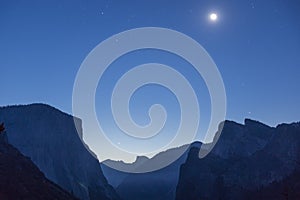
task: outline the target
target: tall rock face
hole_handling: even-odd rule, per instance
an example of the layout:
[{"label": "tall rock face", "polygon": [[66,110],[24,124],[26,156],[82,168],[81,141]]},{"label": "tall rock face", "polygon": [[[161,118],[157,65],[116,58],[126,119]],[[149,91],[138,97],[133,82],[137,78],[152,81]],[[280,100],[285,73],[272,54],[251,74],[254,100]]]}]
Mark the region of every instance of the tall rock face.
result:
[{"label": "tall rock face", "polygon": [[219,139],[216,144],[212,150],[214,154],[227,159],[233,157],[243,157],[251,155],[258,150],[262,149],[268,142],[274,133],[274,129],[257,121],[249,119],[245,119],[244,125],[231,121],[225,121],[223,129]]},{"label": "tall rock face", "polygon": [[[119,199],[114,190],[107,182],[102,172],[101,167],[97,159],[92,156],[81,141],[78,134],[74,124],[73,117],[47,105],[41,104],[33,104],[24,106],[10,106],[0,108],[0,121],[5,122],[8,135],[9,142],[19,150],[26,156],[30,157],[31,159],[45,175],[49,179],[76,196],[81,199]],[[78,123],[81,123],[78,118]]]},{"label": "tall rock face", "polygon": [[7,143],[7,138],[6,134],[0,132],[0,199],[7,200],[13,200],[20,199],[41,200],[39,199],[48,200],[76,200],[76,198],[61,188],[57,185],[47,179],[44,175],[33,163],[29,158],[23,155],[15,148],[11,145]]},{"label": "tall rock face", "polygon": [[[203,159],[198,159],[198,153],[199,149],[195,148],[190,150],[187,160],[181,167],[179,180],[176,192],[176,200],[182,200],[187,199],[191,200],[202,199],[256,199],[260,195],[264,195],[270,199],[285,199],[282,195],[285,191],[286,185],[296,185],[295,188],[298,188],[300,181],[291,177],[292,173],[299,176],[300,162],[300,123],[284,124],[280,125],[275,128],[271,128],[253,120],[246,120],[244,125],[228,121],[225,122],[223,131],[213,151]],[[293,193],[295,199],[300,199],[299,193]]]},{"label": "tall rock face", "polygon": [[[143,157],[137,157],[137,159],[134,163],[130,164],[126,164],[122,162],[108,160],[104,162],[117,167],[126,171],[134,171],[129,169],[135,169],[142,165],[148,166],[152,166],[158,163],[162,163],[166,160],[175,156],[179,153],[184,152],[176,161],[165,167],[161,169],[152,172],[144,173],[127,173],[115,170],[109,167],[102,163],[102,169],[108,180],[115,188],[119,195],[125,200],[175,200],[176,186],[178,181],[180,165],[184,163],[187,157],[188,151],[190,147],[200,147],[202,143],[196,142],[189,146],[187,145],[162,152],[150,159]],[[183,150],[187,149],[187,151]]]}]

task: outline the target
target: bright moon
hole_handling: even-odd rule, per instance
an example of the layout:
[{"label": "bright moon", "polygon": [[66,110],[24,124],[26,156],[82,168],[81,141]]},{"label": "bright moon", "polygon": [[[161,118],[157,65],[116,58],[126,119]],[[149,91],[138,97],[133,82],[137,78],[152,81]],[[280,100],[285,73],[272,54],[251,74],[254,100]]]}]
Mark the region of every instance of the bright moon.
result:
[{"label": "bright moon", "polygon": [[216,13],[211,13],[209,16],[211,21],[216,21],[218,17]]}]

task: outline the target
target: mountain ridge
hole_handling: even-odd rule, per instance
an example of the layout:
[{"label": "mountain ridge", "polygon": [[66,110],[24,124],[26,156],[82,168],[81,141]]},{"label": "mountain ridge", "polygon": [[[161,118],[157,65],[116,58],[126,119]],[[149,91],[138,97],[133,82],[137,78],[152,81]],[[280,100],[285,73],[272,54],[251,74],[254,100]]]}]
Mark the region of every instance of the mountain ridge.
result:
[{"label": "mountain ridge", "polygon": [[[241,133],[249,139],[249,141],[253,140],[251,134],[254,131],[251,131],[253,127],[259,127],[258,131],[259,130],[269,129],[270,133],[266,134],[262,139],[260,134],[253,137],[257,137],[257,141],[262,142],[250,148],[253,149],[249,152],[245,151],[240,152],[242,157],[253,153],[262,148],[268,139],[269,140],[272,136],[272,132],[274,128],[264,124],[258,121],[246,118],[243,124],[228,120],[224,121],[225,125],[222,134],[220,134],[220,140],[224,140],[224,138],[229,141],[232,141],[238,134],[232,134],[232,129],[242,129],[242,131],[236,133]],[[137,194],[135,198],[133,194],[130,194],[130,190],[136,185],[141,185],[142,181],[142,178],[138,178],[139,176],[147,179],[147,175],[135,175],[109,170],[107,166],[102,166],[103,170],[108,180],[116,189],[118,193],[126,199],[131,199],[138,198],[142,199],[147,197],[146,192]],[[182,157],[180,163],[178,160],[176,164],[172,164],[168,166],[161,170],[171,178],[172,176],[176,180],[179,175],[175,174],[171,175],[169,171],[175,171],[179,170],[180,166],[187,158],[187,153],[184,153],[183,157]],[[211,153],[213,153],[219,156],[228,157],[229,155],[228,153],[224,154],[219,152],[229,152],[225,149],[230,145],[224,143],[220,145],[217,142]],[[150,165],[157,157],[161,157],[157,160],[162,160],[161,156],[162,157],[166,156],[170,150],[176,150],[176,148],[159,153],[150,159],[145,163]],[[160,199],[159,195],[166,199],[172,199],[176,197],[171,195],[167,196],[163,196],[165,190],[160,190],[158,193],[156,190],[157,196],[152,196],[152,199]],[[199,141],[195,141],[191,147],[200,146],[205,149],[210,149],[209,145],[211,145],[214,143],[203,144]],[[161,181],[164,182],[164,175],[158,171],[156,172],[152,172],[152,176],[161,176]],[[133,167],[135,163],[131,165],[127,163],[118,162],[118,165],[126,165],[126,167]],[[151,188],[151,184],[150,184],[144,188]],[[170,185],[169,190],[173,191],[171,184]],[[151,193],[156,193],[153,189]],[[182,146],[190,146],[188,144]],[[234,149],[232,150],[236,151],[239,149]],[[122,169],[122,167],[118,166],[117,167]],[[223,135],[224,133],[229,135]],[[242,140],[245,138],[239,138]],[[116,178],[119,181],[115,181]],[[155,184],[153,181],[153,187]],[[167,185],[166,181],[164,185]],[[130,189],[129,185],[132,185]],[[202,146],[204,145],[208,147]],[[133,183],[136,182],[136,184]]]},{"label": "mountain ridge", "polygon": [[[222,122],[224,126],[221,134],[216,134],[214,147],[208,155],[200,160],[198,156],[200,146],[209,148],[210,143],[206,144],[195,142],[191,145],[187,144],[182,146],[188,150],[172,164],[158,171],[141,174],[121,173],[107,168],[104,164],[100,164],[82,142],[82,128],[78,127],[79,134],[75,128],[74,120],[81,126],[82,121],[47,104],[32,104],[28,105],[0,107],[0,121],[7,122],[8,131],[12,133],[9,137],[11,143],[19,149],[24,155],[29,156],[36,165],[45,173],[46,177],[70,192],[83,199],[120,199],[109,183],[113,185],[117,191],[125,200],[144,199],[163,199],[170,200],[176,197],[180,199],[180,190],[198,187],[196,178],[200,174],[194,168],[202,169],[206,175],[203,177],[210,186],[205,189],[209,192],[204,194],[204,198],[215,187],[224,192],[227,186],[233,187],[236,192],[231,194],[238,195],[245,190],[237,186],[232,186],[235,182],[244,187],[254,183],[258,180],[253,173],[246,181],[237,176],[231,177],[235,170],[243,169],[246,175],[251,168],[257,173],[261,170],[267,171],[255,161],[260,160],[263,164],[270,162],[281,169],[274,170],[273,166],[268,166],[272,173],[280,173],[280,179],[268,179],[266,183],[279,181],[294,171],[295,165],[291,159],[297,159],[300,144],[294,142],[298,140],[297,130],[300,126],[300,122],[282,123],[272,127],[256,120],[246,118],[243,124],[228,120]],[[155,164],[171,158],[173,153],[182,150],[178,147],[161,152],[151,158],[137,157],[136,161],[132,164],[121,162],[116,163],[130,167],[138,167],[143,165],[151,168],[151,162]],[[191,180],[186,188],[186,171],[193,172]],[[264,177],[273,176],[267,173]],[[293,138],[285,138],[288,134]],[[254,188],[247,188],[250,192]],[[288,144],[295,145],[289,148]],[[281,163],[290,163],[285,166]],[[212,167],[207,169],[206,165]],[[222,167],[226,168],[225,173]],[[116,162],[107,160],[106,162]],[[112,183],[114,179],[118,181]]]}]

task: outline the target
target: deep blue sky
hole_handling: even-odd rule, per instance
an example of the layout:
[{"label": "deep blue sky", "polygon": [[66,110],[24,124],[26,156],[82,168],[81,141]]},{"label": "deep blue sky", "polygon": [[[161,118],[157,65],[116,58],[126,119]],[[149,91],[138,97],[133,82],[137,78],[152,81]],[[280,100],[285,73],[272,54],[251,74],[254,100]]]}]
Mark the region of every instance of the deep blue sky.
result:
[{"label": "deep blue sky", "polygon": [[[267,1],[210,1],[155,1],[71,1],[12,1],[0,1],[0,61],[1,77],[0,81],[1,91],[0,105],[17,104],[24,104],[36,102],[45,102],[71,114],[73,82],[80,65],[89,52],[99,43],[114,34],[133,28],[151,26],[163,27],[172,29],[182,32],[198,41],[207,51],[215,61],[223,78],[227,94],[227,118],[240,122],[247,117],[259,120],[273,126],[281,122],[300,121],[299,103],[300,99],[300,1],[271,0]],[[136,53],[139,59],[129,58],[125,59],[125,63],[139,63],[152,61],[148,56],[155,55],[155,61],[169,62],[175,65],[182,61],[169,61],[172,56],[153,51],[144,54]],[[209,21],[207,15],[213,11],[219,15],[219,19],[215,24]],[[115,78],[107,78],[107,86],[97,88],[99,94],[109,88]],[[145,100],[146,93],[136,93],[136,104]],[[147,118],[135,117],[140,124],[147,123]],[[165,92],[163,88],[156,88],[158,97]],[[117,65],[110,75],[121,73]],[[97,94],[97,108],[101,109],[101,100]],[[184,72],[193,79],[192,70]],[[205,111],[210,106],[208,100],[208,105],[200,108]],[[174,121],[178,120],[177,114],[175,110]],[[176,100],[169,98],[176,105]],[[154,103],[145,101],[146,105]],[[135,110],[141,114],[145,111]],[[197,95],[202,96],[201,90]],[[208,95],[203,92],[203,96]]]}]

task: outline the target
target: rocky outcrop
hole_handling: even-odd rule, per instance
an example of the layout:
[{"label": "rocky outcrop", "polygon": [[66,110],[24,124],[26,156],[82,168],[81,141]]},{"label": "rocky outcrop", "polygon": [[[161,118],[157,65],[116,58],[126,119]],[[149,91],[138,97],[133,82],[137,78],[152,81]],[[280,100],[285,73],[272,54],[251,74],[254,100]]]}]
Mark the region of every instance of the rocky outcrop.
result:
[{"label": "rocky outcrop", "polygon": [[242,157],[249,156],[261,149],[267,144],[274,133],[274,128],[268,126],[256,121],[249,119],[245,119],[244,125],[237,123],[233,121],[225,121],[220,137],[217,142],[212,151],[214,154],[227,159],[233,157]]}]

